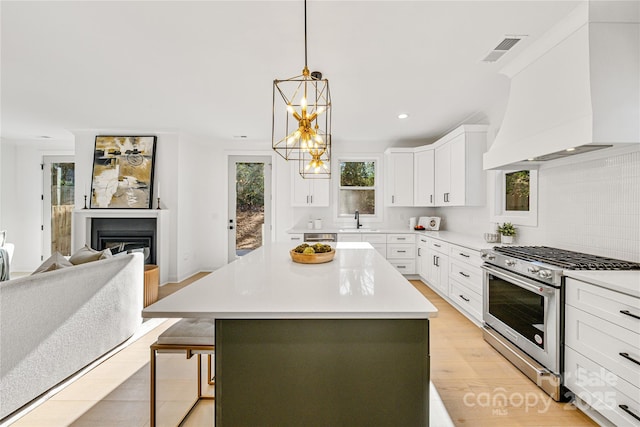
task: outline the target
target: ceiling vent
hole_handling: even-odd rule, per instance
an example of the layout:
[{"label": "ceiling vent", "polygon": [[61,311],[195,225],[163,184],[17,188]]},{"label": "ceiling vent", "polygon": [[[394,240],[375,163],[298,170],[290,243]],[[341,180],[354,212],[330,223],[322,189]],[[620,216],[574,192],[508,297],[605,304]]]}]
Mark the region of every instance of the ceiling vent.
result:
[{"label": "ceiling vent", "polygon": [[525,36],[506,36],[503,40],[499,42],[497,46],[486,55],[481,61],[491,63],[498,61],[501,57],[521,40]]}]

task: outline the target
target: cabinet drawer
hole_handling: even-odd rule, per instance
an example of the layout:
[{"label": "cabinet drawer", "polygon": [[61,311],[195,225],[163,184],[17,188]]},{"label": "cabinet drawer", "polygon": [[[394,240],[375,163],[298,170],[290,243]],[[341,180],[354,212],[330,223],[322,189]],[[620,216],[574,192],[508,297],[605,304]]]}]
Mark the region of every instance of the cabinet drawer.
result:
[{"label": "cabinet drawer", "polygon": [[640,331],[640,299],[624,294],[567,277],[566,282],[566,303],[617,325],[635,332]]},{"label": "cabinet drawer", "polygon": [[[618,405],[626,405],[635,415],[640,415],[640,389],[624,379],[617,376],[588,358],[570,348],[565,349],[565,384],[574,394],[611,421],[617,426],[638,426],[637,421],[629,414]],[[580,404],[576,402],[579,409]]]},{"label": "cabinet drawer", "polygon": [[566,321],[565,338],[566,345],[579,352],[608,370],[634,384],[640,384],[640,334],[611,323],[571,306],[567,304],[565,312]]},{"label": "cabinet drawer", "polygon": [[386,242],[389,243],[415,243],[415,237],[417,237],[413,234],[387,234],[387,238]]},{"label": "cabinet drawer", "polygon": [[432,249],[445,255],[449,255],[450,249],[450,244],[447,243],[439,240],[429,239],[429,247]]},{"label": "cabinet drawer", "polygon": [[470,291],[468,288],[460,284],[455,279],[449,278],[449,296],[451,300],[463,308],[480,322],[482,319],[482,299],[480,295],[475,292]]},{"label": "cabinet drawer", "polygon": [[390,264],[394,266],[397,270],[403,274],[415,274],[415,261],[413,260],[389,260]]},{"label": "cabinet drawer", "polygon": [[450,258],[450,266],[449,277],[454,278],[459,282],[465,285],[475,292],[481,295],[483,290],[482,283],[482,270],[478,267],[471,266],[456,259]]},{"label": "cabinet drawer", "polygon": [[362,240],[361,235],[357,233],[342,233],[337,235],[338,242],[361,242]]},{"label": "cabinet drawer", "polygon": [[450,247],[450,260],[456,260],[475,266],[480,267],[483,263],[480,252],[473,250],[454,245]]},{"label": "cabinet drawer", "polygon": [[387,244],[386,257],[390,259],[410,258],[411,259],[415,258],[415,245],[409,244]]},{"label": "cabinet drawer", "polygon": [[385,234],[375,233],[377,234],[362,233],[361,236],[362,241],[371,243],[384,244],[387,242]]}]

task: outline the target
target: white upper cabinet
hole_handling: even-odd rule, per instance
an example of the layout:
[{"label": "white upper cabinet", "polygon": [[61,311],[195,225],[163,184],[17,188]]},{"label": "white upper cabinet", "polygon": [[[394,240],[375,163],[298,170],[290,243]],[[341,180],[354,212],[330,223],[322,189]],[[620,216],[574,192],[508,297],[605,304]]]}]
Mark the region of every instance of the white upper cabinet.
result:
[{"label": "white upper cabinet", "polygon": [[384,177],[385,189],[384,202],[385,206],[413,206],[414,186],[414,158],[413,149],[400,148],[402,149],[387,149],[385,152],[385,172]]},{"label": "white upper cabinet", "polygon": [[485,179],[482,167],[482,156],[486,149],[486,125],[462,125],[435,143],[435,206],[473,206],[485,204]]},{"label": "white upper cabinet", "polygon": [[415,150],[414,157],[414,206],[435,206],[435,174],[434,167],[435,153],[433,148],[425,149],[420,148]]},{"label": "white upper cabinet", "polygon": [[298,170],[298,166],[296,162],[292,162],[291,169],[291,205],[294,207],[328,207],[330,200],[330,179],[303,179]]}]

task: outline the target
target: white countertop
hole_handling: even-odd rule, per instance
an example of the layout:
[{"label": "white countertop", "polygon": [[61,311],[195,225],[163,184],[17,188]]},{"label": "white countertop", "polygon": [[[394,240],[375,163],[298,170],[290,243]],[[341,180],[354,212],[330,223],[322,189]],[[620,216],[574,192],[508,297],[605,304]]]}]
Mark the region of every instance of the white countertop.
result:
[{"label": "white countertop", "polygon": [[565,270],[564,273],[567,276],[602,287],[640,298],[640,271],[607,271],[579,270]]},{"label": "white countertop", "polygon": [[426,236],[445,241],[470,249],[479,251],[483,249],[489,249],[501,243],[487,243],[484,239],[484,232],[480,232],[476,235],[466,234],[450,231],[417,231],[406,228],[401,229],[397,228],[388,228],[362,229],[358,230],[354,229],[325,228],[321,229],[301,229],[292,229],[288,230],[288,234],[321,233],[335,233],[339,234],[346,233],[357,233],[372,234],[381,233],[385,234],[406,233],[415,234],[421,236]]},{"label": "white countertop", "polygon": [[179,291],[143,309],[143,317],[208,317],[233,319],[313,319],[406,318],[421,319],[437,316],[437,309],[418,291],[381,255],[367,243],[337,243],[334,261],[322,264],[299,264],[292,261],[289,254],[292,244],[288,242],[268,245],[256,250],[236,261],[226,265]]}]

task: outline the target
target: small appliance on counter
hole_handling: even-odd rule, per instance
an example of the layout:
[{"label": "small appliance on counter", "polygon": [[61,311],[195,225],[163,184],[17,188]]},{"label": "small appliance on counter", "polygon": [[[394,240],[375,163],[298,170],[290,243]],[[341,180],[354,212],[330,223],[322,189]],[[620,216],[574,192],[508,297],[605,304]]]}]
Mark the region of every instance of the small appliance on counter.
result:
[{"label": "small appliance on counter", "polygon": [[424,227],[424,230],[431,231],[438,231],[440,227],[441,218],[439,217],[420,217],[418,222],[418,226],[420,226]]}]

